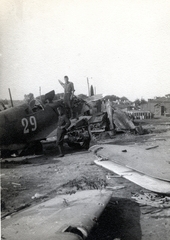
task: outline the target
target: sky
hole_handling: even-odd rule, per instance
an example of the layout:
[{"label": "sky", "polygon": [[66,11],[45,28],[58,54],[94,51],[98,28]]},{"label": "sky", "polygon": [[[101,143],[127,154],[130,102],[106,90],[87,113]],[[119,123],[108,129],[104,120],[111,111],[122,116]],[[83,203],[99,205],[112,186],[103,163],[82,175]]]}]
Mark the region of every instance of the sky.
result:
[{"label": "sky", "polygon": [[39,87],[41,87],[41,93],[44,94],[54,89],[56,93],[64,92],[57,79],[62,80],[66,74],[74,84],[76,96],[81,93],[88,94],[87,83],[87,77],[92,85],[96,87],[96,93],[106,95],[114,94],[120,97],[125,96],[132,101],[138,98],[142,98],[146,99],[164,95],[170,93],[170,0],[47,0],[0,0],[0,99],[9,98],[8,89],[9,87],[12,93],[13,99],[23,99],[25,94],[32,92],[35,96],[39,96]]}]

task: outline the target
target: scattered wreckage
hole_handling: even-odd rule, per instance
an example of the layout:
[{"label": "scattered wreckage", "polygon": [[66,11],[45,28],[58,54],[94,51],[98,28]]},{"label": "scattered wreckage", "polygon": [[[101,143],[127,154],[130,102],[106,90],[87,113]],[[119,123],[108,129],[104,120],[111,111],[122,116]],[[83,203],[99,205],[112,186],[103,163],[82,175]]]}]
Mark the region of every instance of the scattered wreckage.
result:
[{"label": "scattered wreckage", "polygon": [[[116,111],[116,116],[115,118],[118,123],[119,124],[114,125],[114,112],[111,118],[113,122],[110,122],[109,115],[107,111],[105,112],[94,113],[92,116],[81,116],[76,119],[71,120],[71,125],[68,130],[67,133],[64,138],[64,143],[67,143],[69,147],[75,148],[79,148],[88,149],[90,145],[90,141],[92,140],[96,142],[98,137],[103,133],[105,132],[109,132],[111,137],[116,131],[119,132],[132,131],[132,132],[136,131],[136,127],[134,125],[127,117],[123,112],[119,111],[118,110],[119,115]],[[45,153],[48,148],[50,148],[50,144],[54,144],[55,146],[56,138],[56,130],[54,130],[46,139],[41,141]],[[117,118],[117,115],[120,116],[120,119]],[[111,126],[112,125],[115,127],[111,128]],[[110,110],[113,112],[113,109]],[[115,126],[117,125],[118,127]],[[119,127],[121,126],[122,128]]]},{"label": "scattered wreckage", "polygon": [[[90,142],[90,135],[89,130],[88,117],[80,117],[79,119],[75,119],[71,120],[71,124],[65,136],[64,137],[64,143],[68,145],[70,147],[76,149],[80,148],[87,149],[89,148]],[[56,147],[56,135],[57,129],[56,129],[51,133],[49,134],[45,140],[41,140],[41,143],[43,147],[43,152],[45,153],[49,150],[55,147]]]},{"label": "scattered wreckage", "polygon": [[[43,147],[55,141],[55,130],[57,126],[58,117],[57,108],[59,105],[64,107],[63,99],[55,99],[55,92],[52,91],[44,95],[35,99],[31,96],[28,95],[28,99],[22,105],[4,110],[0,112],[0,143],[1,157],[5,157],[14,153],[23,155],[34,149],[35,152],[39,152]],[[116,132],[124,132],[128,131],[136,133],[143,134],[142,128],[136,127],[126,114],[119,109],[115,109],[108,100],[105,104],[101,94],[93,96],[84,99],[74,96],[73,112],[74,118],[65,138],[65,142],[71,147],[77,148],[79,147],[88,149],[90,144],[90,140],[95,138],[95,136],[105,131]],[[49,140],[51,136],[53,139]],[[41,140],[42,146],[40,143]]]}]

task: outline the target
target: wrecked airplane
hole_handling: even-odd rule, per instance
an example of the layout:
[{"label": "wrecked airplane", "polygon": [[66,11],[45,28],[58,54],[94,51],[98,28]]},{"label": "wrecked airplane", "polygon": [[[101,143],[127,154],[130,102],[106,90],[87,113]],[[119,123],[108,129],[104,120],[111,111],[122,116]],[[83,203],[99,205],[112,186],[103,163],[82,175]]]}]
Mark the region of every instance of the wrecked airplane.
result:
[{"label": "wrecked airplane", "polygon": [[[49,137],[54,136],[54,130],[57,128],[58,115],[56,107],[60,105],[64,107],[63,99],[55,100],[55,92],[52,91],[42,96],[35,98],[32,96],[30,100],[30,95],[25,95],[26,101],[22,105],[4,110],[0,112],[0,148],[2,157],[7,155],[12,152],[23,153],[23,150],[29,149],[29,147],[34,148],[35,152],[45,146],[45,143],[50,143]],[[115,109],[109,101],[104,103],[101,93],[84,99],[74,96],[73,107],[73,116],[74,118],[70,127],[65,137],[65,142],[71,147],[81,147],[88,149],[91,140],[95,135],[105,131],[135,131],[136,127],[126,114],[119,109]],[[52,131],[53,135],[51,135]]]},{"label": "wrecked airplane", "polygon": [[0,148],[2,157],[7,155],[12,152],[16,152],[21,153],[22,149],[26,149],[29,147],[35,147],[35,150],[41,146],[39,141],[46,138],[46,136],[56,128],[58,119],[57,107],[60,103],[60,101],[51,101],[55,94],[53,90],[45,95],[43,101],[39,99],[33,99],[30,101],[24,103],[19,106],[10,108],[0,112]]}]

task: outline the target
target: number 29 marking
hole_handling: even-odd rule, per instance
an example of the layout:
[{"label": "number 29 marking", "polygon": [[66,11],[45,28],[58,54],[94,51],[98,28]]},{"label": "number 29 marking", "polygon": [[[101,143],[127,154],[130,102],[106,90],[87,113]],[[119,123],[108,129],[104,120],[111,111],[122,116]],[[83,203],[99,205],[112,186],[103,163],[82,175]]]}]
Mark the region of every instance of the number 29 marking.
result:
[{"label": "number 29 marking", "polygon": [[[21,121],[22,125],[24,128],[24,134],[26,134],[30,132],[31,131],[35,131],[37,129],[37,125],[36,118],[34,116],[30,116],[29,121],[27,118],[23,118]],[[30,130],[29,125],[31,125],[31,129]]]}]

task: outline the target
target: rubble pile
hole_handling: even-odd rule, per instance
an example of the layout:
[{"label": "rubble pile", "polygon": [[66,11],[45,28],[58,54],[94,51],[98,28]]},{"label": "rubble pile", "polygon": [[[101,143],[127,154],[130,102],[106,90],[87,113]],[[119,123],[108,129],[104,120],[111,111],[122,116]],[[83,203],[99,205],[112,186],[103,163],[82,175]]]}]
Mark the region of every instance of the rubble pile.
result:
[{"label": "rubble pile", "polygon": [[132,199],[133,199],[137,202],[142,205],[146,205],[158,208],[170,208],[170,197],[150,192],[145,192],[141,193],[136,193],[132,195]]},{"label": "rubble pile", "polygon": [[96,177],[92,178],[89,179],[83,176],[78,179],[74,179],[61,186],[62,187],[58,189],[58,194],[73,194],[80,190],[88,190],[99,189],[105,189],[107,184],[105,179],[97,178]]}]

